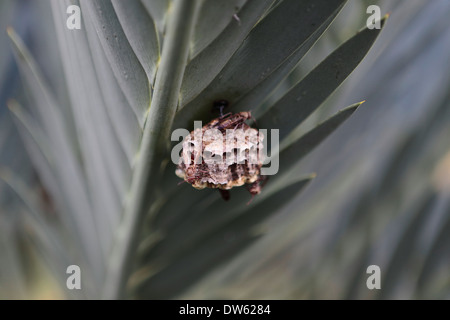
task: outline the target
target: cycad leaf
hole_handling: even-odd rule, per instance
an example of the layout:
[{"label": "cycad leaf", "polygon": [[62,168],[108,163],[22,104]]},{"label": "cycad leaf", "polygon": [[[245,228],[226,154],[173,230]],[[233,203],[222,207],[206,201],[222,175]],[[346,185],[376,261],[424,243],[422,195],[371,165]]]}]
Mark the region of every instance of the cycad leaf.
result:
[{"label": "cycad leaf", "polygon": [[[421,294],[419,298],[431,297],[448,298],[448,288],[450,284],[450,279],[448,276],[448,263],[449,255],[448,246],[450,242],[450,219],[448,218],[450,215],[450,206],[446,207],[447,218],[442,225],[440,229],[433,239],[432,245],[427,253],[425,261],[421,268],[419,278],[417,281],[418,290]],[[442,292],[437,291],[441,288]]]},{"label": "cycad leaf", "polygon": [[[215,1],[204,1],[200,9],[199,18],[196,24],[192,41],[191,50],[191,59],[192,59],[213,41],[214,41],[233,19],[233,15],[238,13],[247,0],[217,0]],[[235,18],[236,20],[237,14]]]},{"label": "cycad leaf", "polygon": [[[271,107],[268,111],[258,118],[258,125],[264,128],[279,128],[281,141],[285,137],[299,124],[303,121],[329,97],[356,67],[364,57],[380,33],[381,29],[375,29],[371,30],[367,28],[357,34],[338,48],[331,54],[283,97]],[[386,19],[382,19],[383,26]]]},{"label": "cycad leaf", "polygon": [[[296,50],[292,55],[285,60],[271,75],[257,85],[246,95],[229,109],[229,111],[235,111],[250,110],[254,108],[263,100],[267,97],[270,92],[292,69],[326,29],[342,8],[345,1],[340,5],[334,6],[335,10],[328,16],[320,16],[318,27],[306,40],[307,34],[302,34],[305,40]],[[185,120],[187,119],[191,120],[201,118],[199,115],[206,108],[208,115],[212,104],[207,105],[203,108],[199,107],[201,105],[189,104],[192,108],[189,107],[190,110],[183,110],[177,115],[175,127],[191,126],[191,124]],[[168,185],[176,186],[176,178],[174,174],[175,167],[169,164],[164,175],[165,189],[169,190]]]},{"label": "cycad leaf", "polygon": [[153,85],[159,59],[159,47],[158,38],[154,23],[150,16],[146,12],[144,7],[140,0],[130,0],[126,1],[120,0],[113,0],[112,3],[118,18],[121,24],[126,37],[144,69],[151,84]]},{"label": "cycad leaf", "polygon": [[164,33],[167,14],[171,0],[141,0],[142,4],[143,3],[156,25],[160,34]]},{"label": "cycad leaf", "polygon": [[[95,213],[96,225],[100,230],[101,240],[104,256],[109,251],[111,244],[111,235],[118,222],[122,207],[122,196],[127,188],[131,169],[125,155],[118,142],[109,118],[106,114],[106,108],[93,62],[89,41],[85,32],[74,32],[65,28],[59,28],[59,23],[65,23],[64,13],[70,1],[56,1],[52,2],[59,47],[62,54],[62,62],[68,85],[72,110],[75,122],[78,141],[80,147],[88,190],[90,195],[94,195],[90,200]],[[90,21],[86,17],[86,25]],[[112,8],[104,10],[114,10]]]},{"label": "cycad leaf", "polygon": [[384,269],[385,271],[383,279],[383,284],[386,289],[385,293],[380,292],[380,298],[384,299],[389,298],[394,298],[389,296],[390,293],[395,292],[394,288],[399,285],[402,281],[401,275],[407,271],[406,266],[413,262],[420,265],[421,260],[417,259],[414,254],[417,248],[420,231],[427,222],[435,199],[433,196],[427,196],[414,202],[414,210],[407,209],[398,219],[391,221],[390,226],[396,230],[395,234],[391,236],[394,239],[390,242],[391,250],[388,260]]},{"label": "cycad leaf", "polygon": [[[197,118],[205,108],[210,107],[213,101],[223,99],[233,103],[267,77],[275,70],[290,56],[343,4],[346,0],[309,0],[305,1],[291,0],[285,0],[269,12],[255,27],[224,68],[200,95],[181,109],[179,113],[181,118],[190,119]],[[184,99],[182,105],[189,100]]]},{"label": "cycad leaf", "polygon": [[[10,171],[0,168],[0,180],[3,180],[16,194],[19,197],[23,204],[27,209],[25,211],[33,222],[32,228],[34,229],[40,241],[40,244],[46,248],[45,253],[54,255],[53,262],[61,262],[61,267],[66,268],[68,261],[69,263],[67,254],[59,240],[57,232],[53,225],[49,224],[45,219],[45,215],[40,206],[39,201],[35,193],[22,181]],[[66,267],[64,264],[65,261]]]},{"label": "cycad leaf", "polygon": [[[208,189],[200,191],[195,189],[190,185],[186,183],[179,185],[175,182],[176,186],[174,192],[168,193],[164,203],[152,223],[152,230],[157,229],[164,232],[175,224],[190,218],[189,217],[193,214],[191,210],[185,210],[193,207],[196,203],[201,202],[206,198],[212,197],[216,198],[220,197],[216,190],[210,190]],[[183,202],[183,206],[178,205]],[[177,176],[179,184],[179,179]]]},{"label": "cycad leaf", "polygon": [[[61,189],[62,188],[60,178],[56,175],[52,164],[54,163],[53,154],[46,135],[33,118],[15,101],[12,100],[7,103],[10,110],[15,117],[16,126],[29,155],[32,159],[33,164],[39,172],[39,176],[45,186],[55,197],[55,201],[60,209],[61,210],[62,220],[73,224],[72,216],[70,213],[70,207],[64,199]],[[66,224],[67,228],[70,224]]]},{"label": "cycad leaf", "polygon": [[88,14],[93,24],[106,55],[121,88],[134,111],[142,127],[145,119],[145,114],[149,107],[150,103],[150,81],[129,42],[122,28],[111,2],[102,0],[80,0],[82,10]]},{"label": "cycad leaf", "polygon": [[[208,228],[209,232],[194,242],[186,240],[192,240],[191,233],[187,239],[184,233],[178,233],[176,237],[178,241],[176,246],[170,249],[176,251],[177,255],[173,257],[168,266],[157,274],[142,282],[138,287],[138,296],[149,299],[153,298],[164,299],[180,293],[199,278],[204,276],[206,272],[211,270],[225,259],[229,259],[241,251],[261,235],[254,227],[276,212],[290,201],[300,191],[312,180],[308,178],[296,182],[248,209],[242,214],[213,229]],[[149,262],[159,265],[163,262],[158,259],[166,260],[171,253],[167,251],[165,255],[157,255],[157,261]],[[145,273],[138,273],[136,278],[145,277]]]},{"label": "cycad leaf", "polygon": [[[238,188],[230,190],[231,196],[231,201],[225,202],[215,190],[212,194],[206,194],[201,201],[200,199],[189,206],[188,212],[182,219],[178,219],[177,223],[172,223],[167,233],[180,234],[180,230],[187,227],[191,230],[196,230],[195,226],[201,224],[204,230],[199,233],[196,231],[192,232],[188,241],[193,241],[200,236],[207,230],[213,230],[230,221],[242,215],[247,215],[247,212],[251,211],[276,193],[292,184],[292,180],[280,187],[272,188],[269,185],[264,188],[261,194],[253,198],[245,188]],[[306,183],[314,179],[315,174],[295,180]]]},{"label": "cycad leaf", "polygon": [[83,179],[84,175],[80,167],[75,154],[73,151],[72,141],[65,130],[63,118],[40,73],[35,62],[21,40],[17,36],[13,30],[9,28],[8,33],[13,42],[13,46],[22,75],[32,98],[33,98],[35,110],[41,122],[42,128],[47,134],[49,143],[53,148],[53,156],[56,160],[54,169],[61,182],[61,186],[64,190],[65,198],[76,222],[73,227],[76,228],[86,254],[88,260],[94,270],[100,270],[102,261],[98,256],[102,256],[96,231],[95,220],[89,203],[86,186]]},{"label": "cycad leaf", "polygon": [[[96,289],[103,288],[103,298],[125,298],[129,288],[135,288],[138,297],[172,299],[220,263],[236,255],[263,233],[262,223],[291,200],[313,178],[297,179],[292,183],[281,177],[352,114],[359,104],[347,108],[289,145],[289,139],[285,139],[287,147],[280,152],[280,171],[248,206],[251,196],[245,188],[233,189],[231,202],[223,202],[216,190],[197,191],[187,184],[177,188],[173,163],[167,166],[170,177],[161,181],[161,169],[166,165],[171,128],[189,125],[194,120],[211,118],[210,109],[214,100],[225,99],[231,101],[232,111],[242,111],[260,107],[262,102],[275,100],[270,95],[279,82],[290,72],[326,29],[347,0],[205,0],[130,0],[51,0],[68,94],[67,116],[63,117],[37,71],[36,67],[18,41],[14,39],[25,82],[30,88],[38,116],[36,120],[18,108],[13,108],[18,119],[19,128],[41,178],[59,210],[67,211],[66,215],[74,219],[74,231],[88,263],[84,275]],[[65,29],[67,5],[81,4],[83,16],[82,30]],[[305,114],[314,111],[332,91],[332,84],[327,83],[322,96],[304,110]],[[291,121],[282,137],[296,127],[295,120]],[[283,115],[295,107],[286,104]],[[44,239],[51,229],[38,234]],[[278,127],[259,122],[269,129]],[[350,54],[346,59],[356,58]]]},{"label": "cycad leaf", "polygon": [[106,111],[104,117],[110,119],[116,136],[127,158],[129,167],[132,167],[142,134],[141,123],[140,124],[134,112],[122,91],[114,74],[107,58],[99,41],[90,19],[85,19],[84,24],[87,34],[92,57],[93,65],[97,74],[98,79],[102,79],[99,83],[105,106]]},{"label": "cycad leaf", "polygon": [[23,264],[20,257],[18,244],[15,242],[11,242],[11,238],[15,235],[15,230],[12,229],[13,223],[4,218],[0,227],[0,255],[2,259],[0,259],[0,267],[2,271],[2,277],[0,280],[2,290],[0,292],[0,299],[25,299],[27,290],[25,273]]},{"label": "cycad leaf", "polygon": [[346,120],[353,114],[364,101],[363,102],[357,103],[342,110],[301,137],[280,152],[279,157],[279,172],[276,174],[280,176],[291,168],[302,158],[314,149]]},{"label": "cycad leaf", "polygon": [[184,105],[200,93],[214,78],[225,65],[238,48],[244,39],[263,14],[274,0],[260,0],[258,1],[248,1],[239,12],[241,22],[239,22],[231,15],[229,18],[229,24],[218,37],[190,62],[187,66],[181,90],[181,99],[180,106]]},{"label": "cycad leaf", "polygon": [[117,298],[125,295],[125,289],[139,240],[141,227],[145,217],[149,212],[151,203],[156,199],[161,166],[169,152],[168,147],[171,135],[170,131],[177,108],[182,81],[189,53],[189,45],[198,10],[198,1],[179,1],[174,2],[174,7],[170,17],[171,24],[168,28],[161,57],[161,62],[155,83],[155,93],[152,99],[152,105],[148,112],[139,155],[133,174],[130,190],[130,196],[125,204],[124,214],[119,230],[116,234],[114,251],[110,258],[105,285],[103,289],[104,297],[109,298]]},{"label": "cycad leaf", "polygon": [[[261,111],[258,107],[270,94],[276,86],[280,84],[280,83],[299,62],[303,57],[316,42],[329,26],[341,10],[344,5],[342,4],[322,23],[318,29],[313,32],[309,38],[302,43],[285,61],[264,80],[258,84],[235,103],[231,107],[229,110],[237,112],[243,110],[254,110]],[[259,114],[255,114],[256,117]]]}]

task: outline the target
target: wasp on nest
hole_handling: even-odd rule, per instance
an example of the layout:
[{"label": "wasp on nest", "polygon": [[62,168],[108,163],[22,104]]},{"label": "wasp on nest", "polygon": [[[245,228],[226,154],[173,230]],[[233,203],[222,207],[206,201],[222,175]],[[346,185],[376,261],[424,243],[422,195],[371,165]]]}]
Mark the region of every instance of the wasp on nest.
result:
[{"label": "wasp on nest", "polygon": [[223,109],[229,104],[223,100],[216,102],[214,106],[220,110],[220,117],[214,119],[201,128],[197,128],[185,137],[178,166],[176,170],[176,174],[197,189],[211,188],[218,189],[226,201],[230,198],[229,192],[230,188],[246,185],[252,196],[259,194],[263,186],[261,182],[267,179],[260,174],[264,159],[263,146],[264,135],[244,122],[252,118],[251,111],[245,112],[223,114]]}]

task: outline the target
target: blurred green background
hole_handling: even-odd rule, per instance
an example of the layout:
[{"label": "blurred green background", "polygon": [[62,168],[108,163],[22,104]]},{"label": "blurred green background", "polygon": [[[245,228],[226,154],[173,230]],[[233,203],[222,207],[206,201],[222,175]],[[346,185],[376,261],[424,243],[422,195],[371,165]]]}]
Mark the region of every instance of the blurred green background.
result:
[{"label": "blurred green background", "polygon": [[[319,175],[308,188],[255,232],[265,236],[230,261],[214,269],[187,291],[179,294],[180,298],[329,299],[409,299],[450,298],[450,22],[450,2],[446,0],[399,0],[371,1],[351,0],[329,29],[298,66],[277,88],[280,96],[340,44],[364,26],[367,18],[366,9],[369,4],[379,4],[383,14],[390,12],[392,16],[367,57],[325,105],[310,117],[301,130],[310,128],[344,106],[363,100],[368,100],[341,128],[301,162],[296,171],[301,176],[314,171]],[[0,298],[66,298],[57,284],[60,279],[53,277],[55,265],[45,251],[37,250],[33,243],[38,236],[30,225],[43,218],[53,228],[58,222],[58,217],[33,168],[6,104],[9,99],[15,98],[24,106],[30,105],[27,94],[22,85],[6,33],[7,26],[12,26],[25,42],[36,59],[62,107],[68,95],[62,82],[63,74],[59,60],[54,26],[48,1],[1,0],[0,8]],[[382,290],[368,290],[366,286],[366,267],[373,264],[381,267]],[[45,217],[29,214],[34,207],[20,196],[23,192],[36,201]]]}]

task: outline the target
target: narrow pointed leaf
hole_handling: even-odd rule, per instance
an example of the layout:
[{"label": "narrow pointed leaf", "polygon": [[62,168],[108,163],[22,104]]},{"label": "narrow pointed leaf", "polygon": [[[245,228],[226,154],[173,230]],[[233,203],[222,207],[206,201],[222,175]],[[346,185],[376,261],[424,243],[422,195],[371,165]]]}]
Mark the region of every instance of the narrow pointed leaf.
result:
[{"label": "narrow pointed leaf", "polygon": [[99,85],[103,98],[105,106],[105,117],[109,117],[117,140],[119,141],[128,161],[128,167],[132,167],[142,134],[142,130],[141,125],[121,89],[100,43],[90,20],[90,19],[84,20],[93,61],[93,65],[97,74],[99,80]]},{"label": "narrow pointed leaf", "polygon": [[[298,47],[294,53],[293,53],[264,80],[258,84],[235,103],[230,106],[229,110],[237,112],[244,110],[252,110],[256,109],[256,112],[260,112],[260,105],[272,92],[280,83],[290,73],[303,57],[316,42],[327,29],[341,10],[342,10],[343,4],[342,4],[327,18],[313,34]],[[254,116],[257,117],[259,113],[255,113]]]},{"label": "narrow pointed leaf", "polygon": [[171,0],[141,0],[150,15],[155,23],[157,27],[160,34],[163,34],[165,30],[165,25],[166,21],[167,13],[171,4]]},{"label": "narrow pointed leaf", "polygon": [[[146,280],[142,280],[137,290],[138,297],[152,299],[152,298],[165,299],[170,298],[181,292],[227,258],[228,260],[241,251],[260,236],[254,228],[285,205],[309,183],[310,179],[305,179],[294,183],[249,209],[239,216],[216,229],[209,229],[210,233],[192,243],[191,235],[187,239],[182,233],[178,235],[178,245],[174,248],[178,253],[167,267],[160,272]],[[158,259],[167,259],[165,255],[158,255]]]},{"label": "narrow pointed leaf", "polygon": [[[283,97],[271,107],[268,111],[258,118],[258,124],[264,128],[278,128],[280,131],[280,140],[287,136],[293,129],[303,121],[327,99],[339,86],[357,66],[367,53],[380,33],[381,29],[375,29],[371,30],[366,28],[353,37],[342,45],[331,54]],[[381,22],[384,26],[385,19]]]},{"label": "narrow pointed leaf", "polygon": [[147,14],[144,6],[140,0],[130,0],[126,1],[120,0],[113,0],[112,3],[118,18],[122,26],[125,35],[144,69],[151,84],[153,85],[159,59],[159,48],[158,37],[154,22],[148,14]]},{"label": "narrow pointed leaf", "polygon": [[[164,237],[161,242],[149,252],[145,254],[145,259],[167,260],[171,257],[181,254],[187,248],[195,247],[199,243],[206,240],[207,237],[219,230],[233,220],[246,219],[247,215],[252,212],[260,212],[262,207],[265,207],[264,212],[270,212],[275,213],[274,205],[277,209],[283,201],[285,195],[278,198],[272,197],[276,194],[292,185],[292,183],[283,188],[271,193],[261,194],[250,203],[251,196],[245,188],[238,188],[232,191],[232,199],[225,203],[218,193],[205,197],[205,201],[199,201],[190,207],[186,216],[180,217],[174,222],[170,224],[168,229],[164,230]],[[296,181],[299,185],[303,186],[310,182],[314,177],[314,175]],[[187,239],[183,230],[191,230]],[[265,218],[264,214],[260,214],[261,219]],[[196,228],[201,223],[202,228]],[[179,246],[182,241],[183,245]]]},{"label": "narrow pointed leaf", "polygon": [[86,13],[91,20],[104,50],[107,58],[110,63],[114,73],[129,103],[133,109],[142,127],[145,119],[145,114],[149,107],[150,103],[150,81],[132,48],[121,26],[111,1],[99,0],[80,0],[82,11]]},{"label": "narrow pointed leaf", "polygon": [[209,84],[225,65],[241,44],[244,39],[263,14],[274,0],[260,0],[258,1],[248,1],[239,12],[240,22],[235,19],[232,15],[229,18],[229,24],[219,36],[206,48],[189,63],[186,70],[181,91],[181,107],[200,93]]},{"label": "narrow pointed leaf", "polygon": [[61,179],[55,172],[53,154],[52,150],[47,142],[48,138],[35,121],[16,101],[9,101],[8,106],[14,116],[15,123],[21,138],[36,170],[38,170],[40,179],[53,196],[57,207],[60,209],[62,221],[66,223],[66,227],[76,224],[71,213],[70,205],[61,190],[64,190]]},{"label": "narrow pointed leaf", "polygon": [[239,23],[240,19],[237,14],[247,0],[217,0],[215,1],[204,1],[200,9],[199,18],[195,28],[191,48],[191,59],[192,59],[213,41],[214,41],[234,18]]},{"label": "narrow pointed leaf", "polygon": [[[292,0],[285,0],[269,12],[265,18],[257,24],[224,68],[200,95],[180,110],[179,114],[181,118],[192,119],[192,114],[196,119],[206,108],[210,109],[213,101],[223,99],[227,100],[232,104],[271,74],[287,59],[343,4],[346,0],[308,0],[304,1]],[[184,99],[183,104],[190,99]]]},{"label": "narrow pointed leaf", "polygon": [[33,222],[33,227],[36,231],[43,245],[47,248],[47,252],[59,255],[60,260],[68,262],[66,253],[57,237],[58,237],[56,230],[44,219],[45,215],[40,209],[39,201],[35,193],[27,186],[25,182],[11,172],[0,168],[0,180],[3,180],[16,194],[27,208],[26,212],[30,217]]},{"label": "narrow pointed leaf", "polygon": [[276,175],[281,175],[289,170],[305,156],[315,148],[341,125],[346,120],[353,114],[364,101],[363,102],[357,103],[342,110],[304,135],[280,152],[279,157],[279,171]]},{"label": "narrow pointed leaf", "polygon": [[61,185],[67,198],[71,211],[76,222],[74,226],[78,231],[80,237],[89,262],[94,270],[100,270],[102,260],[97,258],[101,255],[101,250],[98,242],[94,216],[90,206],[90,202],[86,192],[86,186],[82,178],[84,175],[80,167],[73,149],[72,142],[65,129],[64,122],[62,115],[47,87],[33,59],[21,40],[17,36],[13,30],[9,28],[8,33],[12,41],[19,67],[22,73],[25,82],[35,103],[34,106],[42,125],[49,138],[49,144],[53,145],[55,159],[55,168],[56,174],[61,180]]},{"label": "narrow pointed leaf", "polygon": [[[117,224],[122,210],[122,200],[121,195],[126,191],[131,169],[124,153],[112,128],[110,120],[106,113],[106,109],[93,61],[88,38],[86,32],[74,32],[66,28],[58,28],[59,24],[65,21],[63,13],[71,1],[53,1],[52,5],[57,33],[59,47],[63,57],[62,62],[68,85],[69,95],[75,123],[78,141],[81,151],[87,186],[95,215],[97,229],[101,229],[101,241],[104,258],[110,249],[111,243],[110,239],[113,231]],[[84,28],[90,24],[86,17]]]}]

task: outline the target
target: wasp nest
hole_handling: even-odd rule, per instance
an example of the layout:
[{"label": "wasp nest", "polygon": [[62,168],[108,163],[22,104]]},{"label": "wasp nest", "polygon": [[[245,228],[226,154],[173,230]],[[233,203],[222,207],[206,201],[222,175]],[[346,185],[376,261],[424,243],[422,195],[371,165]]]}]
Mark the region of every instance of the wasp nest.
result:
[{"label": "wasp nest", "polygon": [[260,173],[264,158],[262,150],[264,136],[257,130],[248,125],[244,122],[252,117],[249,111],[233,114],[227,114],[213,120],[204,126],[193,131],[183,140],[183,147],[176,174],[197,189],[214,188],[226,190],[249,183],[249,191],[253,194],[258,194],[260,190],[259,183],[262,179]]}]

